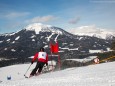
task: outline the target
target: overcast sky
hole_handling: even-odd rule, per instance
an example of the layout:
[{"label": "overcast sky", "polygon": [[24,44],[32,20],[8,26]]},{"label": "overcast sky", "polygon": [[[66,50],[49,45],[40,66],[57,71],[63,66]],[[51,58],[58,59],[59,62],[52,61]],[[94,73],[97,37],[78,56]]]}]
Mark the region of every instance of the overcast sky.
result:
[{"label": "overcast sky", "polygon": [[97,27],[108,29],[115,30],[115,0],[0,0],[0,33],[5,33],[14,32],[22,29],[27,25],[33,23],[40,23],[47,24],[55,26],[62,28],[66,30],[70,30],[72,28],[83,26],[95,25]]}]

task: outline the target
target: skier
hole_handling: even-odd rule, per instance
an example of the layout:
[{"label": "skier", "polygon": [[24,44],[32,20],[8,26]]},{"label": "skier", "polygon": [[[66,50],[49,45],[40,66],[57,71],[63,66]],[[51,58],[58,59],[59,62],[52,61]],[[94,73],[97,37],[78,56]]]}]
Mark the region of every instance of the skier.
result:
[{"label": "skier", "polygon": [[[44,50],[44,48],[40,48],[40,52],[36,53],[34,57],[31,62],[32,65],[33,63],[37,58],[38,60],[36,66],[32,71],[33,72],[31,72],[29,77],[31,77],[35,75],[39,75],[41,72],[44,65],[46,64],[47,67],[48,65],[48,55]],[[38,73],[37,71],[38,69]],[[37,72],[37,73],[36,74],[36,72]]]}]

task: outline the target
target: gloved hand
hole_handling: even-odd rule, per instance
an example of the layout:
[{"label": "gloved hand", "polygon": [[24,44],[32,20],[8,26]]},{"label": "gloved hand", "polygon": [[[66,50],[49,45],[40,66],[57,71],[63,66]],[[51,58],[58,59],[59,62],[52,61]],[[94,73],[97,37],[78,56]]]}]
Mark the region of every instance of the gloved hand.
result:
[{"label": "gloved hand", "polygon": [[48,66],[48,63],[46,63],[46,66]]},{"label": "gloved hand", "polygon": [[33,61],[31,61],[31,64],[33,64]]}]

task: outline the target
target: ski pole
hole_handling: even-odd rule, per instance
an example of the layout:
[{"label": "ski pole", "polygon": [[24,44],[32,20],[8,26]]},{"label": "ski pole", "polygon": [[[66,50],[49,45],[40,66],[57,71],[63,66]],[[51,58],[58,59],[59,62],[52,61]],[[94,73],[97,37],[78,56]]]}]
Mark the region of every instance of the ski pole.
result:
[{"label": "ski pole", "polygon": [[26,75],[26,74],[30,68],[32,64],[31,63],[24,75],[25,77]]},{"label": "ski pole", "polygon": [[47,69],[49,72],[49,66],[47,64]]}]

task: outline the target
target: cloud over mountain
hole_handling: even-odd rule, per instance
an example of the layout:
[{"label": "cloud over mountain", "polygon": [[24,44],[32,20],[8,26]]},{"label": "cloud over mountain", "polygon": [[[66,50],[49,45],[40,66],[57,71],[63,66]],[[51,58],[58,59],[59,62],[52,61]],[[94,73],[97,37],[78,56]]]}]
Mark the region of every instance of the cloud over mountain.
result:
[{"label": "cloud over mountain", "polygon": [[69,24],[75,24],[79,22],[81,18],[79,17],[78,17],[71,19],[69,22]]},{"label": "cloud over mountain", "polygon": [[6,14],[2,17],[4,17],[8,19],[11,19],[14,18],[12,19],[25,16],[31,14],[28,12],[11,12]]},{"label": "cloud over mountain", "polygon": [[31,23],[40,22],[47,22],[52,21],[58,18],[54,17],[56,16],[50,15],[46,15],[48,16],[38,16],[28,20],[26,20],[27,23]]}]

